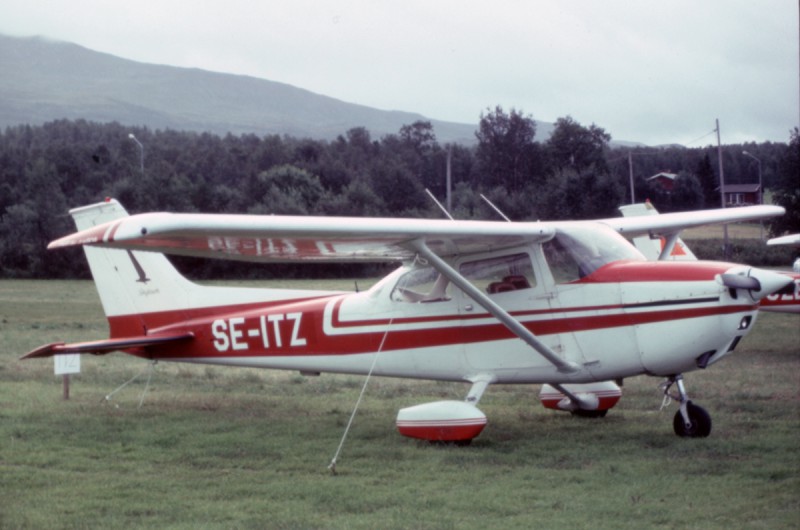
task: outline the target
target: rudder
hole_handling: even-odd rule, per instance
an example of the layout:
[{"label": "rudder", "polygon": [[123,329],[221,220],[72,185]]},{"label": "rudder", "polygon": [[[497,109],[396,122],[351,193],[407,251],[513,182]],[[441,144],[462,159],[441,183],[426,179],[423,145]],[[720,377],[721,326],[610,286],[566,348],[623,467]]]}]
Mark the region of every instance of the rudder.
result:
[{"label": "rudder", "polygon": [[[147,336],[173,324],[211,312],[239,310],[264,304],[286,301],[297,301],[335,294],[327,291],[198,285],[185,278],[162,253],[105,247],[103,241],[91,242],[79,242],[83,246],[111,331],[111,339]],[[70,212],[80,233],[100,226],[105,241],[129,215],[119,201],[108,199],[104,202],[74,209]]]}]

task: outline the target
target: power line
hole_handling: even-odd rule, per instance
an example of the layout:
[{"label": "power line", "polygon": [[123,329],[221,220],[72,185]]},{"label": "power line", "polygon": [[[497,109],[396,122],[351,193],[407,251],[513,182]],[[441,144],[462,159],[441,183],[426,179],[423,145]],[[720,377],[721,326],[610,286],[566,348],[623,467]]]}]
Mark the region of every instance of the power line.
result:
[{"label": "power line", "polygon": [[717,130],[715,129],[714,129],[700,137],[684,144],[686,146],[688,146],[705,138],[712,135],[716,134]]}]

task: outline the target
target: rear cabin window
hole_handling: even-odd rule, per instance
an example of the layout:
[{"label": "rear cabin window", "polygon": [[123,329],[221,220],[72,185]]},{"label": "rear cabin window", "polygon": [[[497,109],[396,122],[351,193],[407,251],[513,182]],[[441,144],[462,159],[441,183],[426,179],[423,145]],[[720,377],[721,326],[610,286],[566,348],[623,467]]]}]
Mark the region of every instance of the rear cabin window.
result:
[{"label": "rear cabin window", "polygon": [[490,294],[495,294],[505,292],[528,289],[537,286],[536,279],[530,257],[525,253],[516,254],[473,261],[463,263],[459,269],[460,273],[475,286]]}]

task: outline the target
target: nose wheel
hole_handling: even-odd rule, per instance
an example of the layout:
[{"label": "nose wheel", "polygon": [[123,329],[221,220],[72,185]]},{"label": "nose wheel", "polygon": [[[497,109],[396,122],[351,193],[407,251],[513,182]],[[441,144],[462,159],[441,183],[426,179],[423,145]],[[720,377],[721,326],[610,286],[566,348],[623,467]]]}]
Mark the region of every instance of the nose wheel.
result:
[{"label": "nose wheel", "polygon": [[[676,413],[673,420],[673,427],[676,435],[683,437],[696,438],[709,436],[712,426],[711,417],[705,409],[692,403],[688,398],[681,374],[669,377],[663,384],[663,391],[666,399],[674,399],[680,403],[680,408]],[[673,385],[677,388],[677,394],[670,393],[670,390]]]}]

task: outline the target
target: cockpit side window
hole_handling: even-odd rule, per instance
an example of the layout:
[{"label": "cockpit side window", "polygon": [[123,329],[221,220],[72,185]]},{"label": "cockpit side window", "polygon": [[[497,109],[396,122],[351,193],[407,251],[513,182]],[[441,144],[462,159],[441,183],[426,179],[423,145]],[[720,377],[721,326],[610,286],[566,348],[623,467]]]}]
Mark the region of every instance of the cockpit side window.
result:
[{"label": "cockpit side window", "polygon": [[534,288],[537,283],[530,257],[525,253],[495,257],[462,263],[459,269],[460,273],[475,286],[490,294]]},{"label": "cockpit side window", "polygon": [[443,276],[431,267],[418,267],[410,270],[401,276],[391,293],[391,300],[399,302],[421,303],[446,301],[451,299],[450,291],[451,287],[449,280]]},{"label": "cockpit side window", "polygon": [[556,284],[561,284],[573,282],[581,278],[580,268],[573,254],[569,251],[558,237],[544,243],[542,247],[544,253],[552,275]]}]

